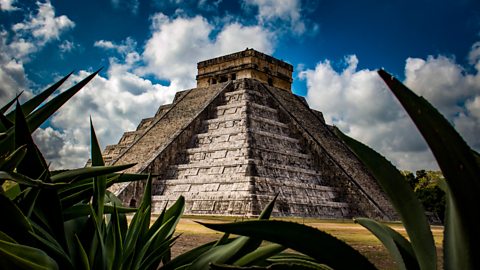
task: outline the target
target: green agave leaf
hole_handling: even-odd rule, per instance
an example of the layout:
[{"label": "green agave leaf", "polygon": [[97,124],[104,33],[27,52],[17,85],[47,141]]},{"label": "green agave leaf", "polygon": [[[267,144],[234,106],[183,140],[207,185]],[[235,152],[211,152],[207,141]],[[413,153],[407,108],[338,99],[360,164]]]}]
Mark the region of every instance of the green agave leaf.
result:
[{"label": "green agave leaf", "polygon": [[21,107],[18,101],[16,105],[15,116],[15,125],[13,129],[14,131],[13,137],[14,141],[13,145],[9,144],[7,149],[11,150],[16,149],[22,146],[26,145],[27,152],[19,164],[18,164],[15,172],[20,173],[35,179],[40,177],[48,168],[48,167],[43,157],[34,142],[31,136],[31,131],[28,126]]},{"label": "green agave leaf", "polygon": [[234,265],[240,266],[244,266],[253,265],[257,262],[261,261],[279,253],[286,249],[286,248],[281,245],[277,244],[271,244],[264,246],[260,247],[253,251],[245,255],[236,261],[235,260]]},{"label": "green agave leaf", "polygon": [[141,231],[148,225],[150,221],[150,217],[148,213],[150,213],[150,206],[146,207],[148,208],[140,207],[139,209],[135,214],[128,228],[126,236],[124,243],[124,259],[123,264],[125,269],[130,269],[134,259],[134,255],[137,248],[140,249],[142,245],[143,241],[141,235],[145,232]]},{"label": "green agave leaf", "polygon": [[228,244],[216,246],[203,254],[193,261],[190,269],[208,269],[208,267],[211,263],[222,264],[226,263],[229,260],[241,249],[245,246],[248,241],[248,237],[239,237],[234,240]]},{"label": "green agave leaf", "polygon": [[111,217],[107,230],[107,238],[106,245],[108,269],[121,269],[121,263],[123,255],[123,240],[124,236],[120,229],[119,214],[115,203],[114,206],[114,210]]},{"label": "green agave leaf", "polygon": [[437,161],[448,184],[451,195],[451,201],[456,210],[455,213],[458,217],[455,228],[457,235],[463,234],[462,238],[465,242],[457,242],[457,245],[451,248],[456,250],[456,254],[462,252],[466,254],[462,265],[466,265],[471,269],[480,269],[480,256],[476,256],[477,243],[480,241],[480,231],[477,224],[480,224],[480,212],[470,210],[471,206],[477,204],[478,193],[480,192],[480,167],[474,154],[471,149],[445,118],[429,103],[424,99],[418,96],[389,74],[382,70],[378,70],[379,74],[400,102],[410,116],[429,146]]},{"label": "green agave leaf", "polygon": [[0,223],[0,231],[1,231],[20,242],[28,242],[28,238],[26,236],[28,232],[33,230],[32,226],[28,219],[16,205],[9,199],[4,195],[0,193],[0,207],[2,210],[2,214],[5,218]]},{"label": "green agave leaf", "polygon": [[76,234],[75,235],[75,241],[78,252],[78,256],[80,257],[79,263],[80,261],[80,265],[76,265],[77,268],[75,269],[81,269],[90,270],[89,259],[85,250],[81,242]]},{"label": "green agave leaf", "polygon": [[[15,103],[19,101],[18,100],[23,91],[22,91],[18,94],[17,94],[15,98],[14,98],[4,106],[0,109],[0,131],[4,132],[5,131],[6,131],[12,127],[13,127],[14,123],[13,124],[14,120],[13,117],[10,119],[4,115],[7,110]],[[13,115],[13,112],[10,113]]]},{"label": "green agave leaf", "polygon": [[102,226],[103,224],[103,218],[96,217],[96,213],[90,204],[91,217],[92,219],[95,231],[95,238],[93,242],[92,247],[90,250],[90,264],[92,269],[103,269],[107,266],[106,249],[104,239],[104,235]]},{"label": "green agave leaf", "polygon": [[[210,251],[206,252],[196,259],[192,264],[191,269],[203,269],[207,268],[210,263],[215,263],[219,264],[230,263],[235,261],[245,255],[255,250],[261,245],[262,239],[260,239],[249,237],[243,236],[239,237],[228,244],[215,246]],[[259,218],[260,220],[269,218],[273,209],[275,201],[278,195],[270,202],[262,212]]]},{"label": "green agave leaf", "polygon": [[[135,246],[143,246],[148,240],[146,237],[149,229],[151,217],[151,191],[152,181],[151,177],[148,177],[147,182],[144,189],[144,194],[138,210],[135,214],[128,229],[126,236],[125,243],[125,251],[127,255],[133,254],[141,249],[140,248],[135,252]],[[132,264],[134,257],[132,257],[131,260]]]},{"label": "green agave leaf", "polygon": [[101,69],[99,69],[85,78],[81,81],[65,91],[61,93],[52,99],[40,108],[34,112],[30,114],[27,118],[28,126],[32,132],[35,130],[45,121],[74,95],[88,83],[94,77],[99,73]]},{"label": "green agave leaf", "polygon": [[91,117],[90,116],[90,121],[91,141],[91,154],[92,166],[103,166],[105,165],[102,154],[100,146],[97,139]]},{"label": "green agave leaf", "polygon": [[156,232],[158,230],[162,227],[164,223],[172,219],[173,221],[168,228],[163,236],[164,239],[168,238],[172,236],[184,210],[185,200],[183,196],[180,196],[174,204],[164,212],[162,210],[162,214],[159,217],[150,228],[147,233],[145,237],[146,239],[150,239]]},{"label": "green agave leaf", "polygon": [[26,145],[23,145],[19,147],[12,153],[5,158],[0,160],[0,170],[5,171],[13,171],[23,159],[26,154],[27,150],[27,149]]},{"label": "green agave leaf", "polygon": [[474,250],[467,250],[463,249],[466,242],[469,242],[468,235],[462,229],[461,218],[457,209],[458,207],[453,199],[447,184],[445,181],[440,181],[439,185],[446,195],[446,208],[445,212],[443,252],[444,256],[444,269],[470,269],[472,260],[471,256],[476,256],[476,255]]},{"label": "green agave leaf", "polygon": [[2,239],[0,242],[0,268],[5,269],[36,269],[40,270],[53,269],[59,269],[55,261],[46,254],[46,253],[39,249],[32,247],[18,244],[14,242],[6,241]]},{"label": "green agave leaf", "polygon": [[73,269],[73,264],[68,256],[65,251],[61,248],[56,240],[50,240],[54,237],[49,236],[48,239],[43,237],[38,234],[30,232],[30,236],[37,241],[36,246],[47,253],[53,259],[59,264],[60,268]]},{"label": "green agave leaf", "polygon": [[0,109],[0,114],[4,115],[8,110],[9,109],[10,109],[13,104],[17,102],[17,101],[21,95],[22,93],[23,95],[23,91],[22,91],[18,94],[11,100],[5,105],[1,108]]},{"label": "green agave leaf", "polygon": [[[188,264],[188,268],[192,262],[200,256],[212,248],[217,242],[218,241],[213,241],[208,243],[207,243],[197,247],[179,255],[162,267],[162,269],[167,270],[178,269],[183,266],[186,267]],[[234,239],[227,239],[224,244],[226,244],[230,243]]]},{"label": "green agave leaf", "polygon": [[[80,217],[80,218],[69,220],[64,222],[65,232],[68,248],[66,251],[71,259],[73,265],[78,266],[84,265],[83,260],[81,256],[81,251],[76,238],[77,235],[80,235],[80,239],[81,238],[87,239],[89,237],[90,239],[94,236],[87,236],[84,229],[89,229],[92,227],[87,227],[89,218],[87,217]],[[81,248],[84,249],[87,241],[84,241]],[[83,266],[78,268],[86,269]]]},{"label": "green agave leaf", "polygon": [[37,219],[41,220],[52,236],[61,244],[62,248],[66,250],[68,248],[67,246],[65,234],[64,223],[62,212],[62,208],[60,200],[56,190],[50,189],[41,189],[35,202],[35,206],[33,210],[32,219]]},{"label": "green agave leaf", "polygon": [[125,164],[127,165],[103,166],[88,167],[82,168],[69,170],[56,174],[51,177],[52,182],[69,182],[74,180],[74,182],[93,177],[98,176],[115,176],[111,172],[116,172],[124,170],[130,168],[136,164]]},{"label": "green agave leaf", "polygon": [[176,240],[179,236],[175,236],[177,237],[172,238],[158,246],[147,256],[143,258],[142,263],[138,269],[157,269],[163,257],[167,255],[169,253],[170,247]]},{"label": "green agave leaf", "polygon": [[[156,231],[154,235],[144,243],[139,251],[133,261],[133,269],[142,269],[140,267],[144,258],[148,257],[151,255],[155,255],[153,252],[149,254],[147,252],[154,243],[156,247],[162,247],[163,251],[156,250],[158,252],[165,253],[170,247],[168,241],[164,240],[164,235],[166,235],[170,229],[170,224],[173,224],[175,221],[173,217],[164,223],[160,229]],[[163,240],[156,243],[156,241],[157,238]]]},{"label": "green agave leaf", "polygon": [[10,180],[23,185],[28,186],[42,188],[50,188],[59,187],[67,185],[67,183],[48,183],[38,179],[33,179],[29,177],[19,173],[11,172],[0,171],[0,180]]},{"label": "green agave leaf", "polygon": [[[99,222],[98,226],[100,227],[101,223],[103,223],[104,207],[107,177],[103,176],[98,176],[94,178],[93,195],[92,204]],[[91,142],[91,153],[92,167],[99,166],[105,166],[98,141],[95,132],[93,124],[90,117]]]},{"label": "green agave leaf", "polygon": [[326,233],[314,228],[292,222],[263,220],[256,220],[254,221],[248,221],[226,224],[211,224],[199,223],[211,229],[230,233],[258,238],[279,244],[307,255],[315,259],[320,263],[325,264],[336,269],[376,269],[364,256],[344,242]]},{"label": "green agave leaf", "polygon": [[400,269],[412,269],[420,269],[410,242],[406,239],[400,234],[394,230],[387,226],[370,219],[364,218],[356,218],[354,222],[358,223],[369,230],[371,232],[378,238],[387,249],[391,255],[394,259]]},{"label": "green agave leaf", "polygon": [[401,173],[387,160],[377,152],[365,145],[344,134],[336,128],[335,133],[340,137],[368,168],[372,173],[379,184],[388,197],[390,201],[399,214],[403,224],[409,236],[419,264],[422,269],[436,269],[436,250],[432,234],[423,207]]},{"label": "green agave leaf", "polygon": [[[86,204],[78,204],[64,210],[63,213],[64,221],[66,221],[83,216],[88,216],[90,213],[90,205]],[[137,209],[136,208],[122,207],[118,207],[116,208],[119,213],[131,213],[136,211]],[[104,205],[104,213],[107,214],[113,214],[114,210],[115,207],[113,206],[108,205]]]},{"label": "green agave leaf", "polygon": [[[71,72],[60,80],[51,86],[27,101],[22,105],[22,109],[26,116],[27,115],[28,115],[39,106],[56,90],[68,79],[73,72]],[[12,121],[14,120],[14,112],[12,112],[7,115],[8,119]]]},{"label": "green agave leaf", "polygon": [[3,114],[0,114],[0,131],[4,132],[6,131],[14,126],[14,123],[13,123],[6,118]]}]

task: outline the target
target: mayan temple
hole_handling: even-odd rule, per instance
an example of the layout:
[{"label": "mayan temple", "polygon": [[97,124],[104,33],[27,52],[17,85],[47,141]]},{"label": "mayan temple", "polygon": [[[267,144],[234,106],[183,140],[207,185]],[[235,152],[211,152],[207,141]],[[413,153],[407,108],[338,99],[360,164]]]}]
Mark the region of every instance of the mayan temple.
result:
[{"label": "mayan temple", "polygon": [[[239,52],[204,61],[198,63],[197,87],[177,93],[172,103],[160,106],[154,116],[142,120],[135,131],[125,132],[117,145],[106,146],[104,157],[108,164],[117,164],[137,163],[128,172],[155,174],[153,181],[153,207],[156,212],[171,204],[182,194],[186,200],[185,214],[196,215],[227,215],[254,216],[259,214],[266,204],[279,194],[274,212],[275,216],[290,216],[332,218],[348,218],[363,216],[388,220],[394,218],[394,211],[370,173],[349,149],[332,131],[332,127],[326,125],[321,112],[310,109],[304,98],[293,94],[291,90],[293,66],[252,49]],[[111,188],[126,204],[133,205],[140,201],[143,191],[143,182],[117,184]]]}]

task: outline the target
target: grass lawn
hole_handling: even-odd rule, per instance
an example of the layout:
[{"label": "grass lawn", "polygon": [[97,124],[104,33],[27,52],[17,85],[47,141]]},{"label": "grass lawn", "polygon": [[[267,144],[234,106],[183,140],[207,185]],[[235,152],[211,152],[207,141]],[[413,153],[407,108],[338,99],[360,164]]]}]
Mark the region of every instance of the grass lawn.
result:
[{"label": "grass lawn", "polygon": [[[327,232],[340,239],[345,241],[364,255],[380,269],[396,269],[395,264],[385,248],[369,231],[349,220],[326,220],[312,219],[291,218],[287,219],[281,219],[300,223],[320,229]],[[221,233],[206,228],[194,222],[199,221],[211,223],[220,222],[231,222],[242,219],[230,217],[187,217],[182,218],[177,227],[177,232],[182,234],[175,244],[172,249],[173,257],[202,244],[215,240],[221,237]],[[432,226],[432,229],[440,262],[442,254],[443,226]],[[406,235],[405,230],[401,224],[395,223],[388,224],[402,234]]]}]

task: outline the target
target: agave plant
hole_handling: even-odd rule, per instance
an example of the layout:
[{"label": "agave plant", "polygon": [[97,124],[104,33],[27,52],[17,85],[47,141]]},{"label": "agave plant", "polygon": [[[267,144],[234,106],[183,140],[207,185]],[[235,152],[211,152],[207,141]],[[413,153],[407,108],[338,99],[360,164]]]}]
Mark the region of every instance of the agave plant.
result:
[{"label": "agave plant", "polygon": [[[50,171],[44,158],[32,139],[31,134],[37,128],[96,75],[98,71],[40,106],[70,75],[70,74],[22,105],[18,104],[18,96],[0,109],[0,185],[0,205],[5,218],[0,223],[0,268],[7,269],[156,269],[162,260],[166,263],[170,258],[170,245],[176,240],[173,236],[174,230],[183,210],[184,201],[181,197],[169,210],[165,209],[151,227],[151,178],[147,180],[145,195],[138,209],[123,207],[118,199],[106,189],[116,182],[145,180],[148,175],[123,174],[118,172],[135,165],[105,166],[92,124],[91,127],[92,149],[92,167],[61,171]],[[128,226],[125,213],[136,212]],[[9,113],[5,113],[15,102],[17,107]]]},{"label": "agave plant", "polygon": [[[447,207],[445,217],[444,242],[443,247],[444,257],[443,268],[448,269],[480,269],[480,256],[475,256],[480,237],[480,212],[475,209],[480,191],[480,155],[471,149],[445,118],[430,104],[424,99],[418,96],[396,79],[383,70],[378,70],[379,74],[405,109],[429,145],[445,177],[445,181],[441,185],[447,195]],[[438,269],[435,243],[423,207],[399,171],[381,155],[365,145],[345,135],[337,129],[336,133],[367,166],[372,172],[399,215],[408,235],[408,239],[386,225],[372,219],[358,218],[354,220],[369,230],[381,241],[396,262],[399,269]],[[277,257],[283,258],[280,270],[295,265],[293,269],[323,269],[327,266],[337,269],[376,269],[367,259],[345,243],[326,233],[304,225],[282,221],[256,220],[225,224],[202,224],[207,227],[219,231],[267,240],[306,255],[292,258],[278,253],[272,252],[258,260],[241,265],[252,267],[242,268],[234,264],[226,265],[213,264],[210,269],[276,269]]]}]

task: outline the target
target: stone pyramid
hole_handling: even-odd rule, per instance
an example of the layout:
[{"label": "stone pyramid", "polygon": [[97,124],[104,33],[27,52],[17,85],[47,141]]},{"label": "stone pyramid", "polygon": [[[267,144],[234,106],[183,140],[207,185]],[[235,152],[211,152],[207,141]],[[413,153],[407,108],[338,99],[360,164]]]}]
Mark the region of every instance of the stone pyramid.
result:
[{"label": "stone pyramid", "polygon": [[[225,215],[254,216],[259,214],[266,204],[279,194],[274,211],[275,216],[289,216],[331,218],[350,218],[356,216],[364,216],[389,220],[394,218],[394,211],[373,177],[364,166],[341,140],[332,131],[332,127],[326,125],[321,112],[310,109],[305,100],[290,91],[293,66],[252,49],[247,50],[198,63],[197,88],[177,93],[172,104],[161,106],[153,117],[142,120],[135,131],[124,133],[118,144],[105,147],[104,158],[110,164],[137,163],[127,172],[150,173],[155,176],[153,182],[153,208],[156,213],[172,203],[182,194],[186,200],[185,214],[198,215]],[[114,185],[112,189],[126,204],[135,205],[143,193],[143,183],[137,182]]]}]

